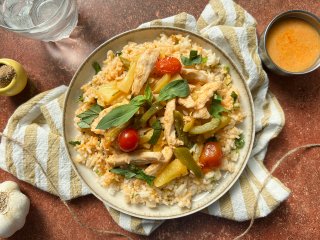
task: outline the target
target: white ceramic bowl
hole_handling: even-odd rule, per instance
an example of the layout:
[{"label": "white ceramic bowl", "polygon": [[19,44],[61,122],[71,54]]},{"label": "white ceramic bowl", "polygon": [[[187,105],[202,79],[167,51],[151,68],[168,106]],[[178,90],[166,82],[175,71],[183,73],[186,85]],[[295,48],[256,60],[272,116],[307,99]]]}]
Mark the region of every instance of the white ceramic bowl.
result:
[{"label": "white ceramic bowl", "polygon": [[[182,217],[199,211],[216,201],[228,191],[237,180],[241,174],[246,164],[252,149],[254,137],[254,114],[252,97],[243,77],[236,68],[231,59],[224,54],[215,44],[200,36],[192,32],[176,28],[162,27],[153,27],[151,28],[138,29],[126,32],[112,38],[104,43],[92,52],[76,72],[70,84],[65,101],[63,117],[63,126],[65,145],[73,166],[78,175],[96,197],[111,207],[129,215],[149,219],[168,219]],[[243,131],[245,139],[245,145],[240,151],[239,157],[234,172],[224,174],[218,183],[216,188],[211,192],[202,193],[194,197],[191,209],[182,209],[176,205],[170,206],[161,205],[153,209],[140,205],[131,205],[125,202],[124,196],[120,191],[115,195],[109,194],[106,188],[99,185],[96,175],[88,168],[73,161],[77,153],[68,143],[76,137],[78,132],[73,122],[78,103],[77,100],[81,92],[81,86],[90,81],[95,73],[92,65],[93,61],[102,62],[106,57],[107,50],[119,51],[130,41],[141,43],[153,40],[158,37],[162,32],[168,35],[175,34],[189,35],[192,40],[206,49],[212,49],[220,59],[221,63],[229,65],[233,83],[239,92],[241,105],[246,117],[244,121],[240,126]]]}]

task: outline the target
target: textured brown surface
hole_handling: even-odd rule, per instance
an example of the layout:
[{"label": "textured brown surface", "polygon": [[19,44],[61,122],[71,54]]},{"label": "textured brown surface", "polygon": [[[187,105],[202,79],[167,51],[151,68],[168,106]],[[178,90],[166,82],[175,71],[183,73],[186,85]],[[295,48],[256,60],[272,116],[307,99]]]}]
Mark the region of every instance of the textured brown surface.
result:
[{"label": "textured brown surface", "polygon": [[[30,80],[27,87],[20,95],[13,97],[0,97],[0,131],[4,128],[9,117],[18,106],[39,92],[47,90],[62,84],[68,84],[76,67],[81,60],[83,56],[101,43],[114,35],[136,27],[143,22],[172,15],[184,11],[198,17],[206,4],[207,0],[175,0],[139,1],[125,0],[90,0],[81,2],[79,26],[74,36],[78,41],[70,41],[64,44],[58,43],[59,49],[74,49],[78,53],[70,53],[57,59],[48,53],[57,46],[27,39],[5,31],[0,30],[0,56],[15,59],[24,65]],[[298,153],[295,157],[290,157],[275,174],[280,179],[292,190],[292,196],[265,219],[258,219],[246,239],[320,239],[319,224],[320,203],[319,199],[320,185],[320,149],[314,149]],[[320,98],[320,68],[307,76],[289,78],[281,77],[268,73],[270,78],[270,88],[279,100],[284,110],[286,117],[286,124],[280,135],[271,142],[265,162],[269,169],[287,150],[303,144],[319,142],[320,130],[320,110],[319,106]],[[26,183],[19,182],[21,189],[31,198],[31,208],[25,227],[9,239],[59,239],[120,239],[107,236],[98,237],[88,230],[83,229],[77,225],[57,198],[38,190]],[[248,223],[238,223],[198,213],[191,216],[166,222],[148,238],[130,234],[135,239],[230,239],[245,229]],[[320,16],[320,5],[319,0],[237,0],[237,2],[250,12],[258,21],[257,32],[261,33],[272,17],[283,11],[291,9],[306,9]],[[101,203],[92,196],[86,196],[71,202],[72,206],[79,214],[83,221],[95,227],[106,228],[123,232],[113,221]],[[11,175],[0,170],[0,182],[8,180],[19,181]],[[74,61],[72,67],[65,67],[65,59]]]}]

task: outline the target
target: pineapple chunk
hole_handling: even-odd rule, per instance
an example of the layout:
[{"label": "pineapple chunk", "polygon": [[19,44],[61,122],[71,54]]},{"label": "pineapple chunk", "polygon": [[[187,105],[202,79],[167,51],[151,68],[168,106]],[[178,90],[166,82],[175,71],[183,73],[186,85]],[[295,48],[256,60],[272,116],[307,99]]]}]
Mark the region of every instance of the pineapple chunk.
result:
[{"label": "pineapple chunk", "polygon": [[100,86],[99,85],[98,92],[103,100],[106,104],[109,104],[118,97],[120,92],[117,87],[117,84],[114,82],[111,82],[104,84]]},{"label": "pineapple chunk", "polygon": [[182,79],[181,75],[177,73],[178,74],[176,74],[172,76],[169,74],[164,74],[156,83],[153,88],[153,92],[155,93],[159,93],[161,89],[171,81],[178,80]]},{"label": "pineapple chunk", "polygon": [[156,83],[153,90],[154,93],[159,93],[162,88],[170,82],[171,78],[170,74],[164,74]]},{"label": "pineapple chunk", "polygon": [[157,187],[161,187],[168,183],[177,178],[185,175],[188,174],[188,170],[186,166],[184,164],[183,165],[179,159],[175,159],[167,165],[159,175],[155,178],[154,182],[154,186]]},{"label": "pineapple chunk", "polygon": [[120,90],[125,93],[129,93],[132,86],[134,80],[134,76],[137,63],[137,61],[132,61],[134,62],[131,62],[129,69],[126,76],[125,77],[122,81],[118,82],[117,87]]},{"label": "pineapple chunk", "polygon": [[183,79],[181,75],[178,73],[174,74],[171,78],[171,81],[178,80],[179,80]]}]

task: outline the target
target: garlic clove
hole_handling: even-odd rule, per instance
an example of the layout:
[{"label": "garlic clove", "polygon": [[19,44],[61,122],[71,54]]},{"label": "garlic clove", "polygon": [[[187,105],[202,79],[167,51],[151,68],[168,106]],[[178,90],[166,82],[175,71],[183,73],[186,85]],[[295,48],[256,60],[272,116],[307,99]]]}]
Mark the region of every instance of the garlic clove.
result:
[{"label": "garlic clove", "polygon": [[16,190],[20,191],[18,184],[12,181],[7,181],[0,184],[0,193],[1,191],[4,192],[10,192]]},{"label": "garlic clove", "polygon": [[29,211],[30,205],[30,201],[27,196],[22,193],[21,192],[17,183],[10,181],[0,183],[0,194],[1,192],[0,199],[0,237],[9,237],[24,226],[26,219],[26,217]]}]

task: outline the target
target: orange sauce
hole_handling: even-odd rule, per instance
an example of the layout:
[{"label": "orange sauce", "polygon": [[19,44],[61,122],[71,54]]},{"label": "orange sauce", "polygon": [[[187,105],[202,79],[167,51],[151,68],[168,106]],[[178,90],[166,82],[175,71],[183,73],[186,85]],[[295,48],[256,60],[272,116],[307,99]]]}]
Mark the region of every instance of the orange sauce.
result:
[{"label": "orange sauce", "polygon": [[272,26],[266,37],[266,48],[270,57],[276,65],[285,70],[291,72],[299,72],[304,71],[311,67],[316,62],[320,55],[320,36],[317,30],[309,23],[299,18],[288,18],[279,21]]}]

